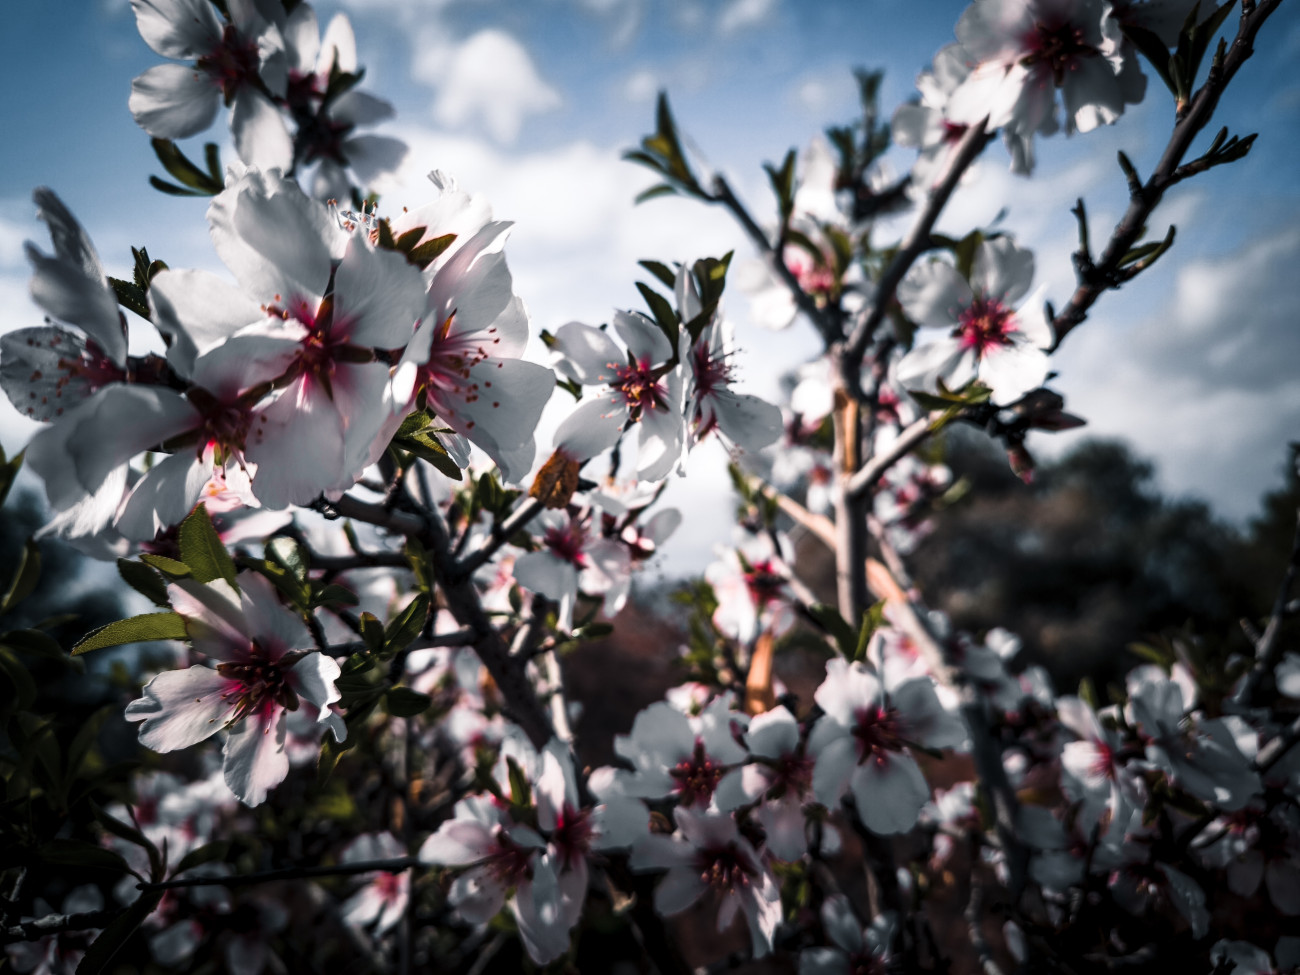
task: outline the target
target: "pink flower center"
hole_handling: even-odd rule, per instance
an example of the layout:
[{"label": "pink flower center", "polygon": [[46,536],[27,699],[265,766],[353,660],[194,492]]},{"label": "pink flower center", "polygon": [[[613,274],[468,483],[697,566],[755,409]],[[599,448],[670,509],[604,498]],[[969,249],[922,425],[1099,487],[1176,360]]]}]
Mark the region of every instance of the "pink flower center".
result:
[{"label": "pink flower center", "polygon": [[197,60],[196,67],[210,76],[213,81],[221,90],[228,104],[232,101],[239,88],[246,84],[257,84],[260,61],[256,44],[243,38],[233,25],[225,25],[220,45],[215,50]]},{"label": "pink flower center", "polygon": [[648,359],[644,359],[639,362],[629,365],[620,365],[608,362],[607,367],[615,371],[617,378],[610,386],[621,395],[628,407],[633,420],[640,420],[642,409],[665,409],[667,400],[667,389],[656,375]]},{"label": "pink flower center", "polygon": [[695,866],[699,869],[701,882],[723,893],[730,893],[749,889],[756,873],[752,865],[743,857],[735,844],[731,843],[724,847],[698,850],[695,860]]},{"label": "pink flower center", "polygon": [[[500,408],[499,391],[494,388],[494,380],[485,378],[473,379],[471,370],[492,359],[501,340],[495,325],[482,332],[458,333],[454,332],[455,314],[454,310],[434,331],[428,362],[420,367],[416,389],[422,389],[430,408],[442,417],[454,415],[458,412],[456,400],[467,405],[490,396],[492,408]],[[471,419],[466,427],[471,430],[475,424]],[[498,358],[497,367],[502,368]]]},{"label": "pink flower center", "polygon": [[832,294],[835,286],[835,278],[830,268],[815,264],[806,264],[798,259],[788,262],[788,267],[797,280],[802,290],[806,293],[820,300],[824,300]]},{"label": "pink flower center", "polygon": [[682,802],[687,808],[708,803],[725,772],[724,766],[714,761],[706,752],[702,740],[697,737],[692,754],[683,758],[669,770],[671,777],[676,780],[676,791]]},{"label": "pink flower center", "polygon": [[944,132],[943,141],[948,144],[954,144],[960,141],[965,135],[969,128],[966,124],[952,122],[944,118],[942,122]]},{"label": "pink flower center", "polygon": [[744,580],[751,598],[756,606],[761,608],[781,597],[785,582],[770,558],[750,565],[749,569],[744,574]]},{"label": "pink flower center", "polygon": [[562,527],[551,526],[547,528],[543,536],[543,544],[558,558],[579,567],[585,566],[587,561],[584,549],[586,542],[586,531],[581,522],[571,519]]},{"label": "pink flower center", "polygon": [[963,348],[974,349],[978,357],[983,358],[990,349],[1012,345],[1011,335],[1019,330],[1014,313],[997,299],[978,297],[960,313],[958,327],[953,334],[960,339]]},{"label": "pink flower center", "polygon": [[274,658],[254,640],[243,659],[223,662],[217,666],[218,673],[232,683],[221,699],[233,705],[230,722],[237,721],[252,713],[260,713],[276,705],[290,711],[298,709],[299,699],[289,682],[289,674],[295,660],[285,666],[286,657]]},{"label": "pink flower center", "polygon": [[405,895],[404,875],[398,873],[380,872],[373,881],[374,887],[384,901],[395,902]]},{"label": "pink flower center", "polygon": [[558,816],[555,829],[551,839],[552,846],[558,853],[564,869],[569,869],[590,850],[594,834],[590,810],[575,810],[566,803]]},{"label": "pink flower center", "polygon": [[483,864],[490,875],[506,886],[515,886],[532,877],[531,861],[535,851],[516,844],[502,826],[497,828],[493,845],[489,850]]},{"label": "pink flower center", "polygon": [[774,782],[768,793],[775,799],[785,794],[792,794],[800,798],[810,794],[815,761],[805,755],[791,753],[783,756],[779,759],[775,768]]},{"label": "pink flower center", "polygon": [[708,341],[700,341],[694,346],[691,353],[694,379],[697,395],[701,397],[712,395],[720,390],[724,390],[733,380],[733,366],[727,361],[728,357],[725,353],[715,353]]},{"label": "pink flower center", "polygon": [[1053,25],[1038,22],[1022,39],[1026,53],[1020,62],[1027,67],[1045,63],[1050,69],[1057,87],[1063,86],[1066,73],[1078,70],[1081,58],[1099,55],[1097,48],[1085,42],[1083,29],[1067,22]]},{"label": "pink flower center", "polygon": [[889,752],[898,753],[904,746],[901,723],[895,708],[878,705],[860,709],[856,712],[852,735],[857,740],[859,764],[865,764],[869,759],[880,763],[887,761]]}]

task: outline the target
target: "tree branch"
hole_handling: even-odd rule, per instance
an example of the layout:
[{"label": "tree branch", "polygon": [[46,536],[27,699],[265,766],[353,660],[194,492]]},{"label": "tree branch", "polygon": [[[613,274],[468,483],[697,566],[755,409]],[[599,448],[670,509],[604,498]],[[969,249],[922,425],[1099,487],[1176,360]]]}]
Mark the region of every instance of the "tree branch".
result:
[{"label": "tree branch", "polygon": [[1277,592],[1270,617],[1263,633],[1255,644],[1256,660],[1250,672],[1246,676],[1235,698],[1237,703],[1245,708],[1253,707],[1261,685],[1267,676],[1271,675],[1281,656],[1284,648],[1278,637],[1286,617],[1291,590],[1300,571],[1300,513],[1299,511],[1290,556]]},{"label": "tree branch", "polygon": [[535,498],[527,497],[506,519],[494,526],[488,536],[468,555],[457,563],[449,574],[453,578],[467,577],[485,563],[505,544],[543,510],[543,504]]},{"label": "tree branch", "polygon": [[986,131],[987,117],[969,128],[955,147],[938,183],[931,189],[924,208],[900,245],[897,253],[877,283],[875,296],[867,316],[855,328],[848,340],[844,356],[851,361],[860,361],[872,337],[884,318],[905,275],[920,254],[930,246],[930,235],[933,227],[964,173],[993,137]]},{"label": "tree branch", "polygon": [[851,477],[848,484],[848,490],[855,497],[860,497],[870,492],[879,478],[913,449],[928,438],[936,429],[928,413],[905,428],[887,450],[875,456]]},{"label": "tree branch", "polygon": [[390,859],[326,865],[290,867],[239,875],[191,877],[155,882],[143,882],[136,885],[137,889],[144,891],[213,886],[230,887],[253,885],[278,881],[333,876],[343,876],[374,872],[398,873],[408,869],[427,866],[413,856]]},{"label": "tree branch", "polygon": [[1131,194],[1129,207],[1115,228],[1099,262],[1091,265],[1067,304],[1052,321],[1057,346],[1066,335],[1085,320],[1090,308],[1103,292],[1119,284],[1120,262],[1138,241],[1152,212],[1160,202],[1166,190],[1189,174],[1185,171],[1179,175],[1179,167],[1193,140],[1210,121],[1223,91],[1244,62],[1253,54],[1253,41],[1264,22],[1277,8],[1282,0],[1263,0],[1257,6],[1243,11],[1236,36],[1223,59],[1213,63],[1206,81],[1191,99],[1186,111],[1176,123],[1161,159],[1145,184]]}]

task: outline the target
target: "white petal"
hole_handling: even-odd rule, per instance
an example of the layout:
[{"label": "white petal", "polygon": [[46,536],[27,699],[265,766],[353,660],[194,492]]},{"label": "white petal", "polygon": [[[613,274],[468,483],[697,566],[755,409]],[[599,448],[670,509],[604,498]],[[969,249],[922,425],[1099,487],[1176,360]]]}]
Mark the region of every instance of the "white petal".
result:
[{"label": "white petal", "polygon": [[820,750],[815,762],[812,786],[814,794],[819,802],[833,809],[842,797],[856,766],[856,745],[853,739],[846,735],[830,742]]},{"label": "white petal", "polygon": [[215,119],[220,102],[220,92],[211,79],[191,66],[175,64],[162,64],[151,68],[134,79],[128,105],[134,119],[148,134],[156,138],[176,140],[189,137],[207,129]]},{"label": "white petal", "polygon": [[221,42],[221,27],[213,7],[207,0],[130,0],[136,20],[137,29],[149,47],[161,56],[177,60],[195,60],[212,52]]},{"label": "white petal", "polygon": [[1010,405],[1043,383],[1049,370],[1048,355],[1040,349],[1024,345],[989,350],[979,364],[979,379],[991,389],[991,401],[998,405]]},{"label": "white petal", "polygon": [[149,298],[155,326],[170,340],[166,359],[183,376],[191,376],[195,357],[212,348],[239,330],[266,317],[260,307],[236,288],[210,272],[195,270],[163,270],[154,277],[150,285]]},{"label": "white petal", "polygon": [[240,159],[250,166],[265,170],[279,170],[286,173],[292,166],[294,159],[293,142],[279,109],[261,92],[249,86],[242,86],[236,95],[230,118],[230,129]]},{"label": "white petal", "polygon": [[689,868],[670,870],[656,888],[654,898],[655,909],[662,915],[673,915],[686,909],[699,900],[709,887],[701,880],[698,872]]},{"label": "white petal", "polygon": [[288,773],[289,761],[284,751],[285,733],[285,713],[282,707],[272,704],[259,713],[250,715],[229,730],[223,750],[223,770],[226,783],[234,794],[247,805],[254,806],[262,804],[270,790],[284,780]]},{"label": "white petal", "polygon": [[341,693],[334,684],[341,673],[339,666],[333,659],[319,652],[313,652],[300,659],[289,672],[289,680],[294,690],[302,697],[321,709],[322,719],[329,713],[328,705],[341,699]]},{"label": "white petal", "polygon": [[976,252],[971,282],[977,292],[984,296],[997,299],[1008,305],[1014,305],[1027,293],[1034,273],[1034,257],[1032,251],[1018,247],[1006,236],[982,242]]},{"label": "white petal", "polygon": [[851,785],[860,820],[876,834],[891,834],[905,832],[914,826],[921,810],[930,797],[930,789],[915,761],[907,754],[891,752],[884,756],[870,758],[856,769],[852,776]]},{"label": "white petal", "polygon": [[556,330],[554,350],[563,359],[555,364],[561,372],[585,385],[605,384],[614,381],[617,377],[616,368],[626,364],[626,355],[604,331],[578,322],[570,322]]},{"label": "white petal", "polygon": [[970,286],[953,266],[943,261],[932,260],[913,266],[898,288],[897,296],[907,315],[920,326],[949,327],[955,325],[962,310],[969,306],[974,297]]},{"label": "white petal", "polygon": [[554,445],[574,460],[583,461],[592,458],[613,446],[617,442],[628,417],[626,406],[606,395],[581,403],[560,425],[555,434]]},{"label": "white petal", "polygon": [[353,235],[335,278],[335,335],[345,335],[351,344],[389,349],[402,347],[410,340],[424,305],[424,285],[418,270],[399,253],[372,248]]},{"label": "white petal", "polygon": [[115,522],[116,529],[128,539],[151,542],[160,530],[181,523],[198,501],[203,488],[211,476],[211,468],[193,451],[183,451],[167,457],[148,471],[135,486],[122,508]]},{"label": "white petal", "polygon": [[194,666],[183,670],[163,672],[152,678],[143,690],[144,697],[131,701],[124,714],[128,721],[142,721],[139,736],[142,744],[156,752],[167,752],[188,747],[206,739],[221,729],[232,706],[221,697],[231,686],[232,682],[222,677],[213,669],[203,666]]}]

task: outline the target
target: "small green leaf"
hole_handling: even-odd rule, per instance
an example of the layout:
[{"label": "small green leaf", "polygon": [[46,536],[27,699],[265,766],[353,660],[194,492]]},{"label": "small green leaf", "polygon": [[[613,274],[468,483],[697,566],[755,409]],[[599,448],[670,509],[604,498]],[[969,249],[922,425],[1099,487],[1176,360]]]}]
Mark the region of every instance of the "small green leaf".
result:
[{"label": "small green leaf", "polygon": [[7,632],[0,636],[0,643],[20,653],[67,663],[71,660],[56,640],[46,633],[36,629],[22,629]]},{"label": "small green leaf", "polygon": [[406,607],[390,621],[385,631],[385,651],[389,653],[397,653],[409,646],[419,635],[423,629],[428,615],[429,605],[429,596],[423,592],[416,595]]},{"label": "small green leaf", "polygon": [[110,970],[109,966],[117,953],[156,908],[166,891],[160,889],[143,892],[128,908],[106,927],[89,947],[76,969],[76,975],[99,975]]},{"label": "small green leaf", "polygon": [[821,603],[808,607],[807,611],[817,624],[833,638],[841,654],[848,659],[853,659],[858,640],[858,636],[835,608]]},{"label": "small green leaf", "polygon": [[44,862],[57,865],[109,870],[121,873],[131,872],[126,860],[116,852],[89,842],[71,839],[54,839],[40,847],[39,856]]},{"label": "small green leaf", "polygon": [[672,185],[665,183],[658,183],[638,193],[634,198],[634,205],[638,205],[660,197],[678,194],[678,190]]},{"label": "small green leaf", "polygon": [[636,286],[652,312],[655,322],[670,342],[670,347],[676,350],[679,331],[679,319],[672,306],[664,297],[642,282],[636,282]]},{"label": "small green leaf", "polygon": [[362,639],[370,653],[381,653],[384,646],[384,629],[378,618],[368,612],[362,612],[360,619],[360,626]]},{"label": "small green leaf", "polygon": [[169,606],[166,584],[155,569],[146,564],[119,557],[117,564],[119,575],[132,588],[143,595],[160,608]]},{"label": "small green leaf", "polygon": [[269,559],[289,573],[300,583],[305,583],[310,569],[308,556],[295,539],[285,536],[276,536],[266,542],[265,551]]},{"label": "small green leaf", "polygon": [[331,584],[326,586],[316,593],[313,599],[314,606],[354,606],[359,604],[359,598],[353,592],[341,585]]},{"label": "small green leaf", "polygon": [[886,603],[882,600],[876,603],[863,613],[862,622],[859,631],[853,659],[866,661],[867,657],[867,651],[872,635],[885,625],[884,612]]},{"label": "small green leaf", "polygon": [[450,247],[458,235],[451,233],[427,240],[414,248],[407,254],[409,262],[422,270],[424,270]]},{"label": "small green leaf", "polygon": [[72,650],[72,655],[76,656],[95,650],[132,643],[165,640],[184,640],[188,638],[183,617],[174,612],[139,615],[135,617],[110,623],[87,634]]},{"label": "small green leaf", "polygon": [[385,707],[388,713],[394,717],[407,718],[420,715],[432,705],[432,698],[428,695],[407,687],[400,686],[389,689],[385,697]]},{"label": "small green leaf", "polygon": [[174,579],[191,577],[192,573],[189,567],[182,562],[167,557],[149,553],[141,554],[141,561],[158,570],[168,577]]},{"label": "small green leaf", "polygon": [[0,601],[0,617],[9,612],[35,589],[40,576],[41,558],[39,549],[34,541],[30,539],[26,542],[17,568],[6,593]]},{"label": "small green leaf", "polygon": [[229,851],[230,843],[224,840],[218,840],[203,845],[187,853],[176,866],[172,872],[173,877],[199,866],[212,862],[223,860]]},{"label": "small green leaf", "polygon": [[3,450],[0,450],[0,506],[6,500],[11,487],[23,462],[25,452],[21,452],[11,460],[6,461]]},{"label": "small green leaf", "polygon": [[189,567],[196,581],[206,584],[221,578],[236,587],[236,566],[221,540],[207,512],[205,504],[201,502],[181,524],[179,532],[179,542],[182,562]]},{"label": "small green leaf", "polygon": [[652,260],[643,260],[638,262],[640,266],[644,268],[652,274],[663,284],[670,289],[675,288],[676,277],[673,271],[667,266],[660,262]]},{"label": "small green leaf", "polygon": [[109,276],[108,281],[113,290],[119,304],[148,321],[151,317],[147,297],[144,291],[134,283],[115,278]]},{"label": "small green leaf", "polygon": [[507,767],[508,779],[511,791],[510,800],[512,806],[525,809],[531,807],[532,803],[531,788],[527,778],[522,769],[513,756],[507,756]]}]

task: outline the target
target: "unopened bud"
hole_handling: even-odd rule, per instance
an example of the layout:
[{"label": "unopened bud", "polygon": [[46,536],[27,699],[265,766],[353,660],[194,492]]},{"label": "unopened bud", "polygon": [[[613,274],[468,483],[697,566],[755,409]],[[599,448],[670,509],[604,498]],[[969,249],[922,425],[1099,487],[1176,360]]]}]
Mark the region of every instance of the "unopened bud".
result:
[{"label": "unopened bud", "polygon": [[566,506],[577,489],[581,464],[567,455],[561,450],[556,450],[538,472],[529,491],[529,495],[542,503],[545,508],[558,509]]}]

